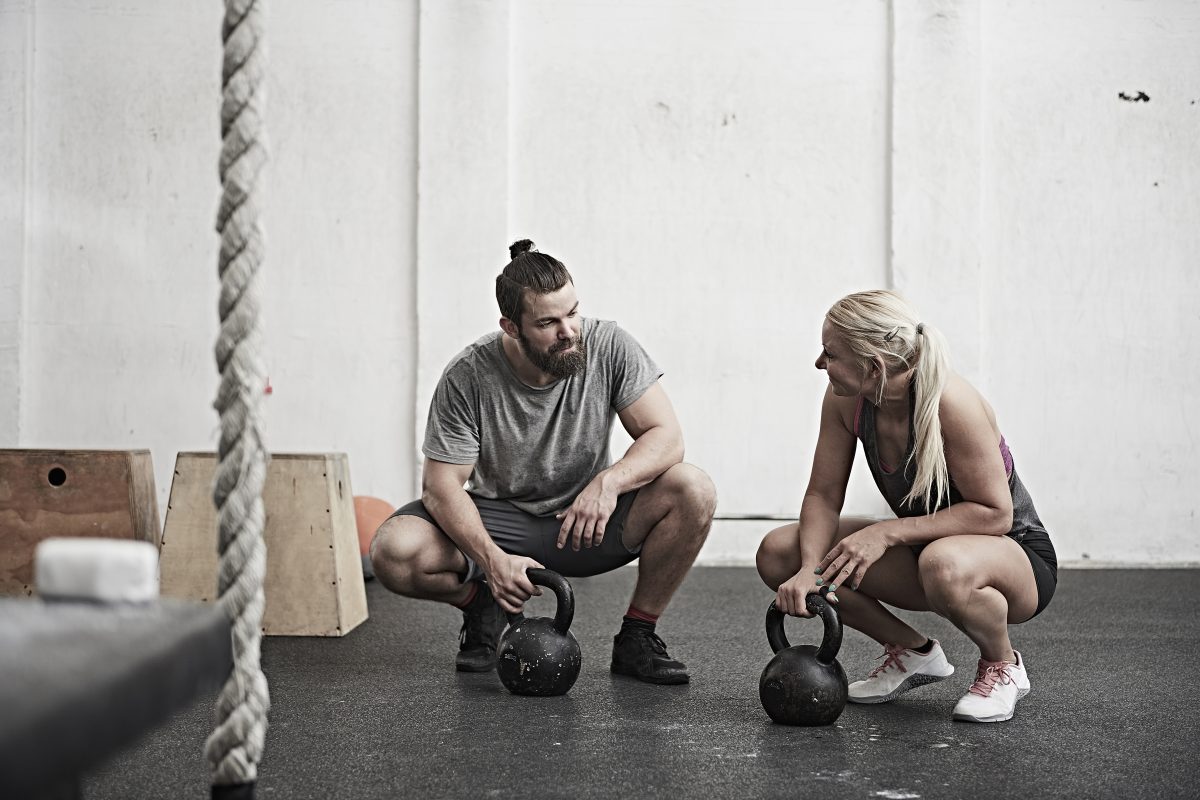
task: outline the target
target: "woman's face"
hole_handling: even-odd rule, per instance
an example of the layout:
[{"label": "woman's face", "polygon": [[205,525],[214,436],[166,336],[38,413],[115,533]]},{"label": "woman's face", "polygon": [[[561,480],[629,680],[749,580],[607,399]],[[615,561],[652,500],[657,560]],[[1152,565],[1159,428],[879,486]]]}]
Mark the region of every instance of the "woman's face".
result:
[{"label": "woman's face", "polygon": [[869,373],[868,365],[852,352],[827,318],[822,327],[822,350],[815,363],[816,368],[826,372],[834,394],[838,396],[848,396],[867,395],[873,387],[868,385]]}]

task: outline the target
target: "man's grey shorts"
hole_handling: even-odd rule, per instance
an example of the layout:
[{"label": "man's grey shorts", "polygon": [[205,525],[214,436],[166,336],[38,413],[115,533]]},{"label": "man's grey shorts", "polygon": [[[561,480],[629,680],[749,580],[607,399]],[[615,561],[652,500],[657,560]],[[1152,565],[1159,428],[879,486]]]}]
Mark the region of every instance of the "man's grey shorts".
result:
[{"label": "man's grey shorts", "polygon": [[[605,527],[604,539],[599,546],[572,550],[570,538],[561,550],[555,546],[563,522],[554,516],[540,517],[522,511],[507,501],[487,499],[469,495],[476,506],[486,529],[495,543],[507,553],[533,558],[547,568],[567,577],[582,577],[611,571],[637,558],[641,548],[630,551],[622,542],[626,519],[639,490],[635,490],[619,496],[617,504]],[[419,499],[399,508],[391,516],[416,516],[441,529]],[[481,568],[464,552],[469,567],[462,581],[478,580],[484,576]]]}]

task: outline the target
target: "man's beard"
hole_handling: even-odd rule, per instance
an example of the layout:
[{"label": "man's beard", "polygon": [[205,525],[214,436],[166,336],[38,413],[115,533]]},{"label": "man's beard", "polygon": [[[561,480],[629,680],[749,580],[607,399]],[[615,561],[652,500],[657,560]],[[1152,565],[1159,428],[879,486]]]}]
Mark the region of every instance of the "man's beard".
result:
[{"label": "man's beard", "polygon": [[[522,331],[518,335],[518,341],[525,356],[540,370],[557,378],[566,378],[582,372],[586,364],[586,349],[582,338],[578,337],[558,343],[551,348],[550,352],[542,352],[533,347]],[[574,350],[567,352],[562,351],[573,346]]]}]

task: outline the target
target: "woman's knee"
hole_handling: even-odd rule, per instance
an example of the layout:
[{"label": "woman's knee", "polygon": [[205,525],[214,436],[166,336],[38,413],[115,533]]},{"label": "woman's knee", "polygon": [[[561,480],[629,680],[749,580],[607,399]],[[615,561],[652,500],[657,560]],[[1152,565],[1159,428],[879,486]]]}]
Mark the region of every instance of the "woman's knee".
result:
[{"label": "woman's knee", "polygon": [[761,541],[756,554],[756,564],[760,577],[770,588],[775,589],[799,570],[800,554],[797,533],[797,523],[792,523],[768,532]]},{"label": "woman's knee", "polygon": [[972,552],[967,542],[955,541],[956,537],[947,537],[928,544],[922,551],[918,559],[918,575],[926,596],[935,603],[943,605],[966,599],[972,591],[987,585],[987,577],[977,553]]}]

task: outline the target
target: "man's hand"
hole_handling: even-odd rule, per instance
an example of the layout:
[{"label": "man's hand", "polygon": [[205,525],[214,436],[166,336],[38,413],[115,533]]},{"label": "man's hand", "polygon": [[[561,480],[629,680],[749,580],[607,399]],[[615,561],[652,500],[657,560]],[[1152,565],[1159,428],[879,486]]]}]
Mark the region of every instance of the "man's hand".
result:
[{"label": "man's hand", "polygon": [[543,593],[528,577],[526,570],[532,568],[543,568],[540,563],[531,558],[503,553],[485,571],[493,595],[503,610],[508,613],[520,613],[525,602],[532,596],[539,596]]},{"label": "man's hand", "polygon": [[604,539],[605,527],[615,508],[618,499],[617,494],[605,488],[603,479],[604,472],[594,478],[575,499],[570,507],[556,515],[562,522],[556,545],[559,549],[563,548],[570,537],[572,549],[577,551],[582,547],[598,547]]}]

